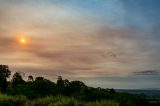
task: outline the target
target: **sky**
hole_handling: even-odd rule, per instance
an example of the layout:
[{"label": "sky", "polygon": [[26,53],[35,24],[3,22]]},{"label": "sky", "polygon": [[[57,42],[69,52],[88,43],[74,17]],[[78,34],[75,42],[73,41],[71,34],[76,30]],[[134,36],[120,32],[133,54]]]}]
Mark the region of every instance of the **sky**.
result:
[{"label": "sky", "polygon": [[[17,71],[25,74],[24,78],[32,74],[34,77],[41,76],[45,77],[56,82],[57,76],[61,75],[64,79],[85,81],[86,85],[97,87],[124,89],[141,89],[145,88],[160,89],[160,29],[160,17],[159,13],[160,7],[160,0],[0,0],[0,64],[8,64],[13,74]],[[21,42],[23,38],[25,42]]]}]

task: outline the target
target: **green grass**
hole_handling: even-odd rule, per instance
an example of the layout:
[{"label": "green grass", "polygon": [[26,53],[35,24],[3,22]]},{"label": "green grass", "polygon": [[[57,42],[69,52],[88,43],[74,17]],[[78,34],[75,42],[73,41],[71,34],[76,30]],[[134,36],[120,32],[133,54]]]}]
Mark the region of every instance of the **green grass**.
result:
[{"label": "green grass", "polygon": [[109,100],[102,100],[104,101],[99,101],[88,103],[84,106],[119,106],[119,103]]},{"label": "green grass", "polygon": [[33,100],[29,100],[24,96],[11,96],[0,94],[0,106],[118,106],[120,105],[116,102],[109,100],[98,101],[92,102],[85,102],[76,100],[75,98],[62,96],[58,96],[52,97],[54,96],[48,97],[35,99]]},{"label": "green grass", "polygon": [[48,97],[36,99],[32,101],[27,101],[25,106],[82,106],[82,104],[73,98],[70,98],[62,96],[57,96],[55,97]]},{"label": "green grass", "polygon": [[26,102],[26,105],[24,106],[118,106],[120,105],[116,102],[112,101],[107,100],[109,101],[104,100],[104,101],[88,102],[77,101],[76,99],[72,98],[65,97],[61,96],[56,96],[58,97],[52,97],[40,98],[33,101]]},{"label": "green grass", "polygon": [[12,96],[4,95],[0,94],[0,106],[23,106],[27,100],[27,98],[23,96]]}]

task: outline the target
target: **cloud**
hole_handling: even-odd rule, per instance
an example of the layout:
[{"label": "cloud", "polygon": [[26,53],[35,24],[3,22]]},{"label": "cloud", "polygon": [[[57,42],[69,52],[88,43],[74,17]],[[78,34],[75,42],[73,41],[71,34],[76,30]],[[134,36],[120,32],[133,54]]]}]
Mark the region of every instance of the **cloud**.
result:
[{"label": "cloud", "polygon": [[6,52],[13,51],[11,50],[16,49],[16,42],[14,42],[14,39],[7,37],[3,37],[3,35],[1,35],[0,40],[0,46],[1,44],[0,49],[1,53]]},{"label": "cloud", "polygon": [[[37,2],[32,3],[31,1],[27,3],[23,2],[19,3],[18,0],[16,3],[10,2],[5,2],[0,3],[0,39],[1,63],[11,64],[16,64],[17,67],[21,67],[22,70],[37,72],[36,70],[43,72],[48,75],[56,70],[60,73],[67,73],[74,75],[85,75],[89,76],[94,75],[115,74],[122,74],[131,73],[135,70],[151,68],[156,69],[160,68],[158,64],[157,64],[160,60],[158,59],[159,55],[159,49],[158,51],[159,44],[157,41],[155,44],[152,38],[145,38],[146,33],[140,32],[134,29],[131,29],[125,26],[117,26],[116,22],[110,21],[110,18],[114,20],[120,21],[112,15],[116,13],[116,14],[123,15],[117,8],[114,8],[115,13],[109,13],[105,11],[106,16],[101,16],[99,12],[98,18],[94,17],[99,10],[109,10],[116,5],[109,7],[110,4],[106,3],[108,5],[103,5],[103,9],[100,4],[98,7],[99,9],[95,11],[90,6],[89,8],[91,11],[84,12],[80,11],[81,5],[77,8],[70,5],[64,4],[60,2],[57,4],[45,3],[41,3],[37,5]],[[17,41],[17,36],[21,36],[19,35],[24,35],[30,39],[30,43],[25,46],[21,46]],[[94,14],[90,13],[92,10]],[[119,16],[122,18],[125,16]],[[109,19],[106,17],[110,16]],[[122,10],[123,7],[120,6]],[[135,16],[132,17],[135,19]]]},{"label": "cloud", "polygon": [[143,71],[133,72],[134,75],[159,75],[160,73],[159,71],[155,70],[147,70]]}]

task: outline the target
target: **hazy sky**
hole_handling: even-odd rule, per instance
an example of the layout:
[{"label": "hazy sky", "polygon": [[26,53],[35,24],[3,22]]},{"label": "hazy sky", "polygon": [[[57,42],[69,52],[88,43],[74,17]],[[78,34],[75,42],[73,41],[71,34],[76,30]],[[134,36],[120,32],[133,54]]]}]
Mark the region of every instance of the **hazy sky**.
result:
[{"label": "hazy sky", "polygon": [[[70,80],[82,80],[88,85],[97,87],[97,86],[113,88],[160,88],[160,29],[159,31],[160,25],[160,0],[0,0],[0,64],[8,64],[13,72],[18,71],[23,72],[27,75],[39,76],[43,76],[55,81],[58,74]],[[25,43],[20,42],[21,37],[25,39]]]}]

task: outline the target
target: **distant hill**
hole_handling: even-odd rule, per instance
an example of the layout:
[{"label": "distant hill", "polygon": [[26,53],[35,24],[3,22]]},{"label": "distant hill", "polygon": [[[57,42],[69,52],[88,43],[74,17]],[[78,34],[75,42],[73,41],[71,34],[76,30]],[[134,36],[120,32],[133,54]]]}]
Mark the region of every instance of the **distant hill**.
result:
[{"label": "distant hill", "polygon": [[121,92],[119,93],[125,92],[133,94],[143,94],[147,96],[147,97],[151,97],[154,98],[152,97],[156,98],[160,98],[160,89],[115,89],[116,92]]}]

